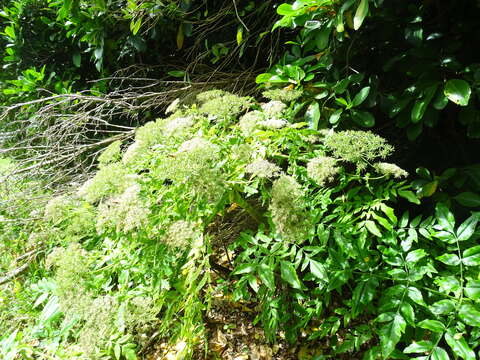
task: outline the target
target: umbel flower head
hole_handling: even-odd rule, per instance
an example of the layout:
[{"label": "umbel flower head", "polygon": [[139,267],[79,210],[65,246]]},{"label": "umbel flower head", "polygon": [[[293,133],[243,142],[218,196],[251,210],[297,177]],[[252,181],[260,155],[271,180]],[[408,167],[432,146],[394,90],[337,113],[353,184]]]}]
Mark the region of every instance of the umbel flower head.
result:
[{"label": "umbel flower head", "polygon": [[98,161],[100,165],[104,165],[110,163],[120,160],[121,156],[121,141],[117,140],[117,141],[112,142],[108,147],[103,150],[102,154],[98,157]]},{"label": "umbel flower head", "polygon": [[308,162],[307,167],[307,173],[309,177],[313,180],[320,186],[324,186],[326,182],[330,182],[334,180],[336,174],[339,172],[340,168],[336,166],[337,160],[333,158],[329,157],[320,156],[312,159]]},{"label": "umbel flower head", "polygon": [[285,175],[281,175],[273,184],[271,192],[272,197],[270,207],[272,220],[278,233],[285,240],[298,242],[306,239],[309,231],[309,226],[307,214],[303,197],[304,195],[301,185],[291,176]]},{"label": "umbel flower head", "polygon": [[358,171],[364,170],[369,163],[378,158],[384,159],[392,153],[394,149],[385,139],[368,131],[358,131],[348,130],[332,133],[327,135],[324,140],[324,144],[333,154],[336,158],[356,164]]},{"label": "umbel flower head", "polygon": [[286,106],[283,102],[274,100],[267,103],[261,105],[262,110],[267,117],[271,118],[275,118],[281,116],[282,113]]},{"label": "umbel flower head", "polygon": [[198,225],[192,222],[187,221],[183,220],[179,220],[171,224],[162,239],[163,242],[167,245],[174,248],[183,248],[189,245],[193,240],[199,236],[201,236],[201,232],[199,232]]},{"label": "umbel flower head", "polygon": [[302,96],[303,92],[302,90],[288,89],[271,89],[273,90],[268,90],[263,92],[262,95],[267,98],[271,100],[275,100],[284,102],[288,103],[293,101],[297,99]]},{"label": "umbel flower head", "polygon": [[254,111],[248,112],[240,118],[239,125],[240,128],[244,136],[248,136],[252,134],[254,130],[258,127],[258,124],[264,120],[265,120],[265,115],[261,112],[256,110]]},{"label": "umbel flower head", "polygon": [[134,184],[126,189],[123,194],[104,203],[100,204],[98,212],[97,225],[97,231],[101,233],[105,229],[113,227],[119,232],[128,232],[132,230],[137,229],[144,225],[147,221],[150,211],[142,200],[139,195],[140,191],[140,187],[138,184]]},{"label": "umbel flower head", "polygon": [[262,178],[271,178],[277,176],[281,173],[281,168],[278,166],[266,160],[262,159],[258,159],[251,163],[246,166],[246,172],[254,176]]},{"label": "umbel flower head", "polygon": [[408,176],[408,172],[407,172],[395,164],[383,162],[379,162],[375,164],[374,163],[374,167],[377,172],[388,177],[400,178]]}]

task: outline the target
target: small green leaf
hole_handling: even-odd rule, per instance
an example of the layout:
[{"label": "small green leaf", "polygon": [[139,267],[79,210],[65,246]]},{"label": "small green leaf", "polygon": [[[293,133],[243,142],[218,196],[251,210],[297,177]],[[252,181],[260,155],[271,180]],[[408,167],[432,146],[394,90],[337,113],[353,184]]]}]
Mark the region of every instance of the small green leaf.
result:
[{"label": "small green leaf", "polygon": [[332,113],[329,119],[329,122],[333,125],[337,123],[338,123],[339,119],[343,112],[343,109],[339,109]]},{"label": "small green leaf", "polygon": [[465,360],[475,360],[476,358],[475,354],[469,346],[464,338],[461,333],[456,333],[454,329],[450,327],[445,334],[445,339],[447,343],[455,354]]},{"label": "small green leaf", "polygon": [[275,288],[275,283],[273,269],[272,271],[271,267],[265,264],[260,264],[257,269],[257,272],[259,277],[263,284],[265,284],[270,290],[274,290]]},{"label": "small green leaf", "polygon": [[257,265],[255,264],[242,264],[236,268],[232,274],[235,275],[243,274],[248,273],[254,272],[257,267]]},{"label": "small green leaf", "polygon": [[401,315],[397,313],[394,317],[393,321],[388,323],[380,329],[379,333],[381,349],[382,354],[383,358],[388,358],[395,348],[406,328],[406,323],[404,319]]},{"label": "small green leaf", "polygon": [[267,82],[269,82],[272,77],[272,74],[268,73],[261,73],[263,74],[259,74],[256,78],[256,83],[259,84]]},{"label": "small green leaf", "polygon": [[465,290],[465,294],[468,298],[473,300],[476,301],[480,301],[480,280],[469,280],[467,284],[464,289]]},{"label": "small green leaf", "polygon": [[371,113],[366,111],[363,111],[351,110],[352,119],[359,125],[363,127],[369,128],[374,126],[375,124],[375,119]]},{"label": "small green leaf", "polygon": [[426,319],[428,320],[424,320],[417,324],[418,327],[423,328],[429,330],[433,332],[440,332],[438,333],[444,332],[445,328],[445,325],[439,321],[437,320],[432,320]]},{"label": "small green leaf", "polygon": [[458,313],[459,317],[465,324],[476,327],[480,327],[480,312],[477,307],[471,304],[463,304],[460,308]]},{"label": "small green leaf", "polygon": [[356,287],[353,292],[352,299],[352,317],[356,317],[362,311],[364,307],[372,301],[375,295],[376,289],[378,286],[378,280],[374,277],[370,277],[365,281],[361,281]]},{"label": "small green leaf", "polygon": [[310,129],[318,130],[318,126],[320,118],[320,110],[318,102],[312,102],[308,107],[305,113],[305,120],[309,125]]},{"label": "small green leaf", "polygon": [[431,351],[434,345],[431,341],[427,341],[423,340],[418,342],[413,342],[412,344],[405,348],[403,352],[408,354],[413,353],[422,353]]},{"label": "small green leaf", "polygon": [[480,264],[480,245],[469,248],[462,253],[462,262],[464,265],[471,266],[479,266]]},{"label": "small green leaf", "polygon": [[453,229],[455,225],[455,219],[453,215],[450,211],[448,207],[443,203],[439,203],[436,207],[436,217],[439,224],[443,230],[448,230],[453,231]]},{"label": "small green leaf", "polygon": [[365,100],[369,94],[370,90],[370,86],[368,86],[363,88],[355,95],[355,96],[352,102],[352,106],[355,107],[361,105]]},{"label": "small green leaf", "polygon": [[467,106],[469,102],[471,91],[469,84],[465,80],[457,79],[453,79],[448,81],[445,85],[444,92],[445,96],[451,101],[458,105],[463,106]]},{"label": "small green leaf", "polygon": [[168,72],[168,75],[179,78],[184,78],[186,73],[184,72],[186,71],[177,70],[173,70]]},{"label": "small green leaf", "polygon": [[457,231],[457,240],[460,241],[465,241],[469,239],[473,234],[475,232],[476,226],[478,222],[478,216],[474,215],[472,215],[462,223],[459,227]]},{"label": "small green leaf", "polygon": [[422,294],[420,290],[414,287],[409,287],[408,290],[408,296],[411,300],[420,305],[424,306],[426,305],[423,299],[423,298]]},{"label": "small green leaf", "polygon": [[447,352],[442,348],[438,347],[435,347],[431,354],[431,360],[448,360],[450,359]]},{"label": "small green leaf", "polygon": [[368,12],[368,0],[361,0],[359,5],[356,11],[353,21],[354,26],[354,30],[358,30],[361,26]]},{"label": "small green leaf", "polygon": [[320,30],[315,38],[315,43],[318,51],[322,51],[323,50],[328,46],[331,29],[330,27],[325,27],[321,30]]},{"label": "small green leaf", "polygon": [[430,311],[436,315],[442,315],[447,314],[451,312],[455,309],[455,304],[452,300],[446,299],[445,299],[437,302],[436,302],[430,306],[429,307]]},{"label": "small green leaf", "polygon": [[310,270],[313,275],[319,279],[324,281],[328,281],[328,277],[327,272],[324,265],[317,261],[312,259],[309,260]]},{"label": "small green leaf", "polygon": [[285,261],[281,261],[280,263],[281,271],[281,278],[292,286],[293,288],[298,289],[302,289],[302,284],[299,279],[295,269],[293,265],[290,263]]},{"label": "small green leaf", "polygon": [[400,307],[400,311],[402,315],[408,324],[415,326],[415,313],[413,307],[407,302],[403,302]]},{"label": "small green leaf", "polygon": [[480,195],[470,192],[463,192],[454,197],[454,199],[462,205],[468,207],[480,207]]},{"label": "small green leaf", "polygon": [[407,200],[412,203],[416,204],[420,204],[420,200],[418,198],[412,191],[406,190],[399,190],[398,193],[399,196],[406,199]]},{"label": "small green leaf", "polygon": [[455,254],[445,254],[435,258],[438,260],[447,265],[454,266],[458,266],[456,265],[460,264],[460,260],[458,256]]},{"label": "small green leaf", "polygon": [[406,257],[406,262],[409,266],[414,264],[427,255],[426,251],[422,249],[418,249],[408,253]]},{"label": "small green leaf", "polygon": [[370,220],[365,221],[365,225],[368,231],[374,235],[381,238],[382,237],[382,233],[374,222]]},{"label": "small green leaf", "polygon": [[72,57],[73,62],[74,66],[79,67],[81,66],[81,54],[79,53],[74,53]]}]

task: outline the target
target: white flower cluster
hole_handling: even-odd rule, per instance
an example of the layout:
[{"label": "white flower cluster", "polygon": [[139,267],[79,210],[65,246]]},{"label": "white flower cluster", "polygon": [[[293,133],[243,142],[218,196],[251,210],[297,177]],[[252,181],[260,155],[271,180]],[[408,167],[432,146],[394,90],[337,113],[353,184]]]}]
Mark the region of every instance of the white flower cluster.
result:
[{"label": "white flower cluster", "polygon": [[184,134],[184,130],[192,127],[194,123],[194,121],[192,117],[178,117],[180,118],[175,118],[168,121],[162,126],[164,134],[166,137],[177,136]]},{"label": "white flower cluster", "polygon": [[319,186],[323,186],[326,182],[330,182],[334,180],[335,175],[339,172],[340,168],[336,166],[337,160],[333,158],[320,156],[312,159],[308,162],[307,167],[307,172],[308,176],[316,182]]},{"label": "white flower cluster", "polygon": [[239,126],[244,136],[248,136],[252,134],[253,132],[257,127],[259,122],[265,120],[265,116],[262,112],[258,111],[252,111],[247,113],[241,117],[239,122]]},{"label": "white flower cluster", "polygon": [[391,163],[381,162],[379,162],[375,164],[374,165],[375,170],[381,174],[386,176],[389,177],[393,176],[395,178],[400,178],[409,176],[408,172],[396,165]]},{"label": "white flower cluster", "polygon": [[86,200],[87,202],[94,203],[103,198],[120,193],[121,193],[134,182],[134,177],[130,176],[129,175],[127,170],[122,163],[110,163],[112,164],[107,164],[99,169],[95,176],[87,181],[78,189],[77,194],[80,198]]},{"label": "white flower cluster", "polygon": [[262,121],[258,123],[259,126],[266,129],[280,129],[285,127],[288,125],[288,121],[287,121],[283,119],[267,119],[269,120]]},{"label": "white flower cluster", "polygon": [[262,159],[258,159],[251,163],[246,166],[246,172],[254,176],[262,178],[271,178],[280,175],[281,171],[280,167],[266,160]]},{"label": "white flower cluster", "polygon": [[277,231],[285,240],[292,241],[303,241],[308,234],[309,228],[303,197],[303,190],[300,184],[291,176],[283,175],[273,183],[271,194],[272,198],[270,208],[272,219]]},{"label": "white flower cluster", "polygon": [[97,221],[97,230],[100,234],[106,229],[114,227],[117,231],[128,232],[139,228],[144,225],[147,221],[150,211],[144,202],[140,197],[140,187],[138,184],[134,184],[126,189],[123,194],[115,198],[109,200],[99,206]]},{"label": "white flower cluster", "polygon": [[63,195],[52,198],[45,206],[44,215],[45,219],[52,222],[57,223],[65,219],[69,215],[69,211],[72,206],[72,200]]},{"label": "white flower cluster", "polygon": [[188,246],[194,239],[201,235],[198,229],[198,226],[194,223],[182,220],[180,220],[171,224],[162,239],[163,242],[168,245],[175,248],[179,248]]},{"label": "white flower cluster", "polygon": [[261,107],[264,113],[267,117],[274,118],[279,117],[282,113],[285,110],[286,106],[283,102],[274,100],[267,103],[261,105]]}]

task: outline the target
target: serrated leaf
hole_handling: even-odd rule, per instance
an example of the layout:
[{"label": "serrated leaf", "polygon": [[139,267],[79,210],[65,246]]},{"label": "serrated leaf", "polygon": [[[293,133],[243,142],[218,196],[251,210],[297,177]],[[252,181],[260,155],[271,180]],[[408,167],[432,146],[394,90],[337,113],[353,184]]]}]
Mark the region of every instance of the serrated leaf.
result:
[{"label": "serrated leaf", "polygon": [[370,91],[370,86],[368,86],[363,88],[355,95],[355,96],[352,102],[352,106],[355,107],[361,105],[365,100],[368,96]]},{"label": "serrated leaf", "polygon": [[359,5],[354,16],[353,22],[354,28],[354,30],[358,30],[361,26],[368,12],[368,0],[361,0]]},{"label": "serrated leaf", "polygon": [[456,334],[454,329],[449,329],[445,334],[445,339],[447,343],[455,354],[465,360],[475,360],[476,358],[475,354],[471,348],[470,348],[462,334]]},{"label": "serrated leaf", "polygon": [[403,317],[399,314],[395,314],[393,321],[388,323],[380,329],[379,333],[382,356],[385,358],[388,358],[395,348],[406,328],[406,323]]},{"label": "serrated leaf", "polygon": [[458,227],[457,234],[457,240],[460,241],[465,241],[469,239],[473,234],[477,225],[478,221],[478,216],[474,215],[472,215],[467,219]]},{"label": "serrated leaf", "polygon": [[302,284],[298,277],[298,276],[294,267],[291,263],[285,261],[281,261],[280,263],[281,273],[281,278],[289,284],[294,288],[296,289],[300,289],[302,288]]},{"label": "serrated leaf", "polygon": [[466,324],[471,326],[480,327],[480,312],[477,307],[471,304],[463,304],[460,308],[458,314],[460,319]]},{"label": "serrated leaf", "polygon": [[469,84],[465,80],[457,79],[451,79],[445,84],[444,93],[447,98],[451,101],[458,105],[463,106],[467,106],[469,102],[471,91]]},{"label": "serrated leaf", "polygon": [[417,324],[418,327],[429,330],[433,332],[440,332],[438,333],[444,332],[445,328],[445,325],[441,322],[437,320],[432,320],[428,319],[422,321]]},{"label": "serrated leaf", "polygon": [[471,266],[479,266],[480,264],[480,245],[469,248],[462,253],[462,262],[464,265]]},{"label": "serrated leaf", "polygon": [[458,256],[455,254],[445,254],[435,258],[438,260],[447,265],[454,266],[460,264],[460,260]]}]

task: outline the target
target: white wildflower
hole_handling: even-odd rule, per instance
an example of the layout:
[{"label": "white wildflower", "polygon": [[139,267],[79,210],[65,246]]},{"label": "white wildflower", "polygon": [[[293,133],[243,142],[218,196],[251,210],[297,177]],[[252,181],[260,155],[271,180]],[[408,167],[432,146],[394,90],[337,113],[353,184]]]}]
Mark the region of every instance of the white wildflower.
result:
[{"label": "white wildflower", "polygon": [[99,212],[97,220],[97,230],[101,233],[105,228],[115,227],[117,231],[128,232],[132,230],[137,229],[144,225],[147,221],[150,211],[142,200],[139,195],[140,191],[140,187],[138,184],[134,184],[126,189],[121,195],[106,202],[99,206]]},{"label": "white wildflower", "polygon": [[180,99],[178,98],[176,98],[167,108],[165,111],[166,114],[173,113],[176,111],[180,102]]},{"label": "white wildflower", "polygon": [[246,172],[258,177],[263,178],[271,178],[277,176],[281,173],[281,168],[278,166],[266,160],[262,159],[258,159],[246,166]]},{"label": "white wildflower", "polygon": [[244,136],[249,136],[255,129],[258,125],[258,123],[266,119],[263,113],[259,111],[251,111],[242,116],[239,122],[239,126]]},{"label": "white wildflower", "polygon": [[399,178],[406,177],[410,174],[406,171],[394,164],[390,163],[383,162],[379,162],[373,165],[376,171],[388,177],[389,177],[393,176],[395,178]]},{"label": "white wildflower", "polygon": [[118,161],[120,159],[121,155],[121,141],[118,140],[113,142],[107,147],[106,147],[98,158],[98,162],[102,165]]},{"label": "white wildflower", "polygon": [[340,168],[336,166],[337,160],[333,158],[320,156],[312,159],[308,162],[307,167],[307,173],[309,177],[315,181],[318,185],[323,186],[326,182],[330,182],[334,180],[335,175],[339,172]]},{"label": "white wildflower", "polygon": [[181,118],[176,118],[168,121],[163,127],[163,129],[165,136],[175,136],[180,134],[184,131],[182,130],[189,128],[193,126],[194,122],[192,117],[179,117]]},{"label": "white wildflower", "polygon": [[261,105],[261,107],[263,111],[267,117],[275,117],[281,114],[286,107],[286,106],[283,102],[274,100],[267,103]]},{"label": "white wildflower", "polygon": [[270,119],[268,120],[262,121],[258,123],[258,125],[264,128],[269,129],[280,129],[288,125],[288,123],[286,120],[282,119]]},{"label": "white wildflower", "polygon": [[163,242],[168,245],[172,247],[184,247],[186,246],[197,237],[200,235],[198,230],[198,226],[194,223],[182,220],[180,220],[171,224],[163,238]]}]

